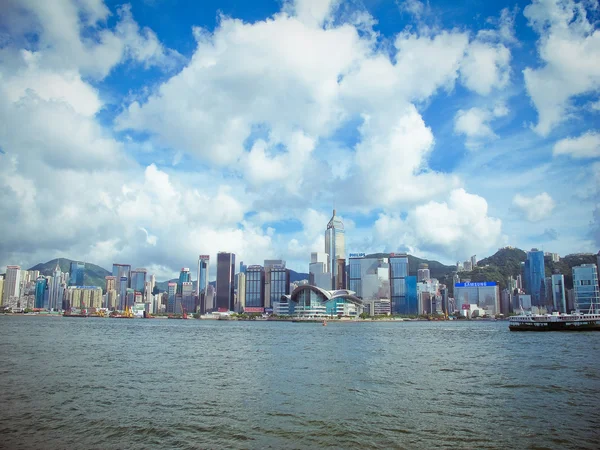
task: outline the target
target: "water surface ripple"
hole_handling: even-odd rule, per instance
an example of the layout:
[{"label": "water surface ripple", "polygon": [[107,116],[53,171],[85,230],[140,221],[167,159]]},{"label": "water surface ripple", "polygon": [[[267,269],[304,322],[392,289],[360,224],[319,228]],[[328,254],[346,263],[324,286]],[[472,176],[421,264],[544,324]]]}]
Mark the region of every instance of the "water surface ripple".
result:
[{"label": "water surface ripple", "polygon": [[321,324],[207,321],[86,319],[0,316],[0,448],[90,449],[205,448],[467,448],[490,449],[515,448],[598,448],[600,436],[600,333],[509,333],[506,322],[444,322]]}]

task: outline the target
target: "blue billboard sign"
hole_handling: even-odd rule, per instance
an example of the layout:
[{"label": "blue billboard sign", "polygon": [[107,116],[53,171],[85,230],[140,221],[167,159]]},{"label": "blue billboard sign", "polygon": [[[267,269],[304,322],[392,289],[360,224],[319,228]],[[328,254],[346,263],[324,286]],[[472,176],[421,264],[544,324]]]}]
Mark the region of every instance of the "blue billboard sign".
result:
[{"label": "blue billboard sign", "polygon": [[485,281],[487,282],[469,282],[455,283],[455,287],[490,287],[497,286],[497,282],[489,282]]}]

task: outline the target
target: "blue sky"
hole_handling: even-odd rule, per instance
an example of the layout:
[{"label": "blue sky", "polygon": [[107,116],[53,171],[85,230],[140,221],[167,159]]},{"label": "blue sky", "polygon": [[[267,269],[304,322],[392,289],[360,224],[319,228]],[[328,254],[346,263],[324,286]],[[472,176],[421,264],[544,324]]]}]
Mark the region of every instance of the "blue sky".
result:
[{"label": "blue sky", "polygon": [[198,254],[232,251],[249,264],[282,257],[295,270],[306,271],[311,251],[323,251],[323,232],[334,206],[345,221],[347,252],[405,251],[447,263],[493,254],[500,246],[536,247],[562,254],[597,251],[600,246],[600,41],[598,1],[536,0],[530,2],[440,1],[339,0],[236,1],[146,0],[131,1],[67,0],[45,2],[8,0],[0,9],[0,99],[0,186],[5,200],[0,207],[0,264],[30,265],[60,256],[108,265],[117,261],[147,268],[166,279],[183,266],[194,266]]}]

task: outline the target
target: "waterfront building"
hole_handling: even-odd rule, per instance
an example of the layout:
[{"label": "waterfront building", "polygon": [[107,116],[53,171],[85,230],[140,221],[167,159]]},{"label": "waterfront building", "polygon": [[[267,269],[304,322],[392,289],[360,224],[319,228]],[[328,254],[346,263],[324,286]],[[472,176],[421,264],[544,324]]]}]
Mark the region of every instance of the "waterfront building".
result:
[{"label": "waterfront building", "polygon": [[4,276],[0,275],[0,306],[3,305],[3,301],[4,285]]},{"label": "waterfront building", "polygon": [[[195,292],[193,288],[193,281],[185,281],[182,283],[181,304],[181,308],[185,308],[185,312],[192,314],[196,312],[196,301]],[[184,311],[177,311],[178,313],[182,313]]]},{"label": "waterfront building", "polygon": [[566,313],[569,311],[567,309],[565,292],[564,277],[562,274],[553,274],[551,277],[551,291],[552,305],[553,311],[557,311],[562,313]]},{"label": "waterfront building", "polygon": [[[287,304],[288,308],[287,315],[290,315],[305,318],[324,318],[334,316],[345,316],[354,317],[359,315],[363,312],[364,306],[362,300],[357,297],[353,291],[347,290],[325,290],[315,286],[309,285],[303,285],[296,288],[291,294],[282,296],[280,305]],[[280,309],[279,314],[285,315],[285,312]]]},{"label": "waterfront building", "polygon": [[125,264],[121,264],[113,263],[112,274],[119,283],[120,285],[120,281],[124,276],[127,280],[127,284],[126,288],[130,287],[131,271],[131,265]]},{"label": "waterfront building", "polygon": [[401,253],[391,253],[389,259],[389,278],[391,306],[392,314],[407,315],[417,315],[419,310],[417,292],[417,276],[409,276],[409,268],[408,255]]},{"label": "waterfront building", "polygon": [[35,308],[40,309],[46,308],[48,303],[48,282],[47,278],[42,276],[36,280],[35,291]]},{"label": "waterfront building", "polygon": [[119,305],[118,303],[118,299],[119,297],[117,292],[116,289],[111,289],[113,290],[108,290],[106,294],[106,307],[111,310],[113,310],[118,309]]},{"label": "waterfront building", "polygon": [[461,309],[467,309],[467,305],[476,305],[480,308],[485,310],[487,315],[495,315],[500,313],[500,301],[499,288],[496,282],[465,282],[455,284],[454,289],[454,294],[456,301],[456,307]]},{"label": "waterfront building", "polygon": [[309,284],[324,289],[330,289],[332,282],[331,273],[328,267],[328,258],[327,253],[317,252],[311,252],[311,262],[309,265]]},{"label": "waterfront building", "polygon": [[388,258],[366,258],[364,253],[350,253],[349,264],[348,288],[366,303],[373,300],[384,299],[390,299],[390,266],[388,262]]},{"label": "waterfront building", "polygon": [[21,288],[21,270],[20,266],[15,265],[11,265],[7,267],[5,278],[4,281],[2,303],[3,305],[7,304],[10,297],[19,297]]},{"label": "waterfront building", "polygon": [[363,312],[371,316],[386,315],[391,315],[391,302],[389,299],[385,299],[381,298],[383,299],[363,300],[364,307]]},{"label": "waterfront building", "polygon": [[[271,260],[264,260],[265,283],[264,292],[264,307],[270,309],[272,306],[271,283],[271,277],[270,272],[274,269],[281,269],[285,270],[286,264],[286,260],[276,259]],[[280,295],[275,297],[275,301],[278,301],[280,299]],[[282,292],[285,294],[290,292]]]},{"label": "waterfront building", "polygon": [[177,291],[178,294],[181,294],[182,292],[183,283],[191,281],[191,276],[190,269],[188,268],[182,268],[179,275]]},{"label": "waterfront building", "polygon": [[73,308],[80,309],[95,308],[97,309],[102,307],[102,288],[95,286],[72,286],[67,289],[65,294],[66,300],[65,310]]},{"label": "waterfront building", "polygon": [[137,292],[144,294],[146,282],[147,272],[146,268],[137,268],[131,272],[131,278],[129,286]]},{"label": "waterfront building", "polygon": [[545,272],[544,253],[534,248],[534,249],[527,253],[527,259],[525,263],[525,281],[525,292],[531,296],[532,306],[544,306],[545,278]]},{"label": "waterfront building", "polygon": [[[282,296],[290,294],[290,271],[285,266],[285,261],[283,261],[283,265],[271,265],[268,273],[265,271],[266,282],[265,287],[265,308],[272,308],[275,302],[279,302]],[[267,294],[268,296],[268,302],[267,299]],[[269,287],[267,291],[267,286]]]},{"label": "waterfront building", "polygon": [[579,266],[573,267],[573,284],[575,300],[575,308],[582,312],[587,313],[593,306],[597,312],[600,310],[600,295],[598,283],[598,277],[597,266],[594,264],[584,264]]},{"label": "waterfront building", "polygon": [[129,278],[124,276],[120,278],[119,285],[119,310],[125,310],[125,309],[127,305],[127,292],[129,280]]},{"label": "waterfront building", "polygon": [[246,285],[245,287],[246,281],[246,272],[241,272],[236,275],[236,284],[238,287],[236,293],[235,311],[239,313],[244,311],[245,305],[246,294],[245,293]]},{"label": "waterfront building", "polygon": [[206,289],[205,304],[206,312],[210,312],[215,310],[215,288],[213,285],[209,284]]},{"label": "waterfront building", "polygon": [[85,263],[83,262],[78,262],[74,261],[70,263],[70,274],[69,279],[68,286],[80,286],[84,285]]},{"label": "waterfront building", "polygon": [[345,235],[344,226],[341,220],[336,215],[336,211],[334,208],[332,217],[327,225],[327,228],[325,234],[325,253],[327,253],[327,264],[328,268],[331,272],[331,284],[330,289],[336,289],[343,274],[339,272],[338,259],[346,259],[345,246]]},{"label": "waterfront building", "polygon": [[423,282],[421,281],[427,280],[431,278],[429,269],[428,264],[424,263],[420,263],[419,266],[417,273],[417,282]]},{"label": "waterfront building", "polygon": [[105,291],[107,292],[118,289],[117,288],[117,284],[116,277],[112,276],[105,276]]},{"label": "waterfront building", "polygon": [[251,265],[247,267],[245,277],[245,311],[250,312],[264,312],[264,295],[265,275],[263,267],[259,265]]},{"label": "waterfront building", "polygon": [[64,285],[64,280],[58,261],[57,262],[56,267],[50,280],[49,291],[48,310],[58,311],[63,309],[63,302],[65,283]]},{"label": "waterfront building", "polygon": [[206,290],[208,283],[210,256],[208,255],[199,255],[198,262],[197,281],[196,294],[198,298],[201,313],[205,313],[205,300]]},{"label": "waterfront building", "polygon": [[151,289],[153,292],[156,285],[156,278],[154,274],[153,273],[150,277],[151,287]]},{"label": "waterfront building", "polygon": [[510,314],[512,307],[512,292],[511,290],[507,288],[502,290],[501,294],[500,307],[500,313],[506,316]]},{"label": "waterfront building", "polygon": [[235,254],[226,252],[219,252],[217,255],[217,268],[216,291],[216,309],[221,312],[233,311],[234,307],[234,301],[235,267]]},{"label": "waterfront building", "polygon": [[600,250],[597,255],[597,265],[596,263],[597,269],[597,275],[599,282],[599,290],[600,288]]},{"label": "waterfront building", "polygon": [[178,284],[174,282],[169,282],[167,288],[167,292],[168,298],[167,303],[167,307],[166,309],[167,313],[174,313],[176,310],[176,296],[177,292]]}]

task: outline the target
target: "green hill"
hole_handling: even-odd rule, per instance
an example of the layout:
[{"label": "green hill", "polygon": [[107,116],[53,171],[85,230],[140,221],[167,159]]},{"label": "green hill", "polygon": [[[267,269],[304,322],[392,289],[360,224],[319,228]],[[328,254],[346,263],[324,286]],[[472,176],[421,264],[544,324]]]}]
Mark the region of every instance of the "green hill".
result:
[{"label": "green hill", "polygon": [[[113,274],[100,266],[85,262],[84,281],[84,285],[89,286],[97,286],[105,288],[105,277]],[[47,276],[51,276],[56,266],[57,261],[59,261],[59,266],[62,272],[70,272],[70,266],[71,262],[77,262],[66,258],[61,258],[59,259],[54,259],[45,263],[40,263],[27,270],[39,270],[42,275]]]}]

